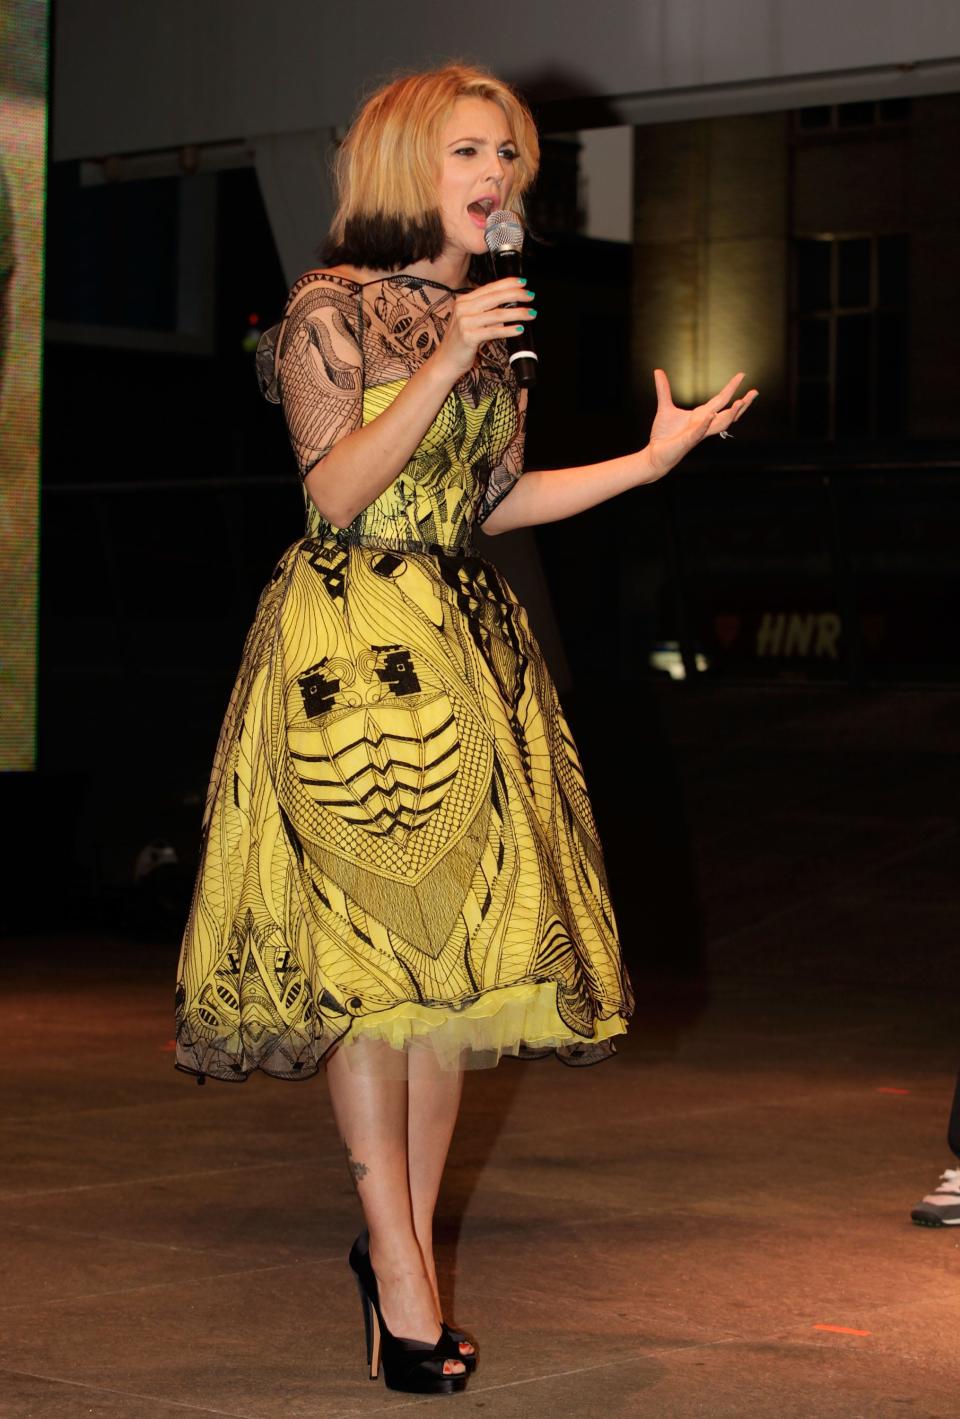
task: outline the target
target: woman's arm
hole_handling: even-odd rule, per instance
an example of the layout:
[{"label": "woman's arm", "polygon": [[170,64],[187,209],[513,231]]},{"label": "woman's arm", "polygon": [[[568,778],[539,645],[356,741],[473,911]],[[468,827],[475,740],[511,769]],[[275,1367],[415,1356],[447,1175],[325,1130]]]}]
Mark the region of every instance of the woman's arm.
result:
[{"label": "woman's arm", "polygon": [[554,470],[533,470],[525,472],[512,489],[482,524],[484,533],[494,535],[526,526],[533,526],[570,517],[640,484],[655,480],[646,456],[646,449],[636,453],[592,465]]},{"label": "woman's arm", "polygon": [[[436,350],[411,377],[389,407],[366,425],[342,437],[305,476],[306,490],[323,517],[335,527],[344,528],[385,490],[407,464],[457,380],[473,365],[479,345],[515,333],[519,321],[532,318],[528,307],[515,304],[531,298],[517,278],[504,279],[457,297],[444,337]],[[512,307],[505,315],[504,305]]]},{"label": "woman's arm", "polygon": [[714,398],[692,410],[678,409],[674,404],[665,372],[657,369],[655,376],[659,405],[647,447],[616,459],[582,467],[526,472],[483,524],[484,531],[490,535],[570,517],[636,486],[658,480],[671,470],[691,449],[708,436],[725,432],[746,410],[758,395],[755,389],[726,407],[744,375],[736,374]]},{"label": "woman's arm", "polygon": [[410,378],[391,405],[369,423],[342,437],[303,479],[307,492],[323,517],[336,528],[347,527],[361,511],[377,498],[407,464],[449,393],[454,382],[440,358],[439,348]]}]

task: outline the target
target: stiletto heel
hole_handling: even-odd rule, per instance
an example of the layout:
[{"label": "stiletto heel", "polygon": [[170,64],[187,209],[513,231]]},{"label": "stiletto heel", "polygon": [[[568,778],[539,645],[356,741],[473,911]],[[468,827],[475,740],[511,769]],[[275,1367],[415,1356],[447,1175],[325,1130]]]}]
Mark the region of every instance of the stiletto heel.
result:
[{"label": "stiletto heel", "polygon": [[383,1321],[376,1278],[361,1236],[352,1246],[348,1261],[356,1277],[362,1303],[370,1378],[377,1379],[382,1358],[385,1385],[390,1389],[411,1393],[454,1393],[464,1390],[468,1373],[448,1374],[444,1372],[445,1363],[452,1360],[465,1363],[464,1357],[451,1352],[446,1326],[441,1327],[441,1336],[435,1344],[394,1336]]},{"label": "stiletto heel", "polygon": [[[442,1330],[440,1344],[445,1344],[445,1357],[464,1364],[467,1376],[473,1374],[477,1365],[478,1355],[475,1347],[468,1355],[461,1352],[460,1345],[464,1343],[474,1344],[464,1332],[450,1326],[441,1319]],[[365,1229],[358,1236],[352,1246],[358,1258],[369,1258],[369,1231]]]},{"label": "stiletto heel", "polygon": [[381,1339],[378,1319],[372,1304],[365,1292],[358,1275],[356,1278],[361,1302],[364,1324],[367,1363],[370,1370],[370,1380],[378,1379],[381,1348]]}]

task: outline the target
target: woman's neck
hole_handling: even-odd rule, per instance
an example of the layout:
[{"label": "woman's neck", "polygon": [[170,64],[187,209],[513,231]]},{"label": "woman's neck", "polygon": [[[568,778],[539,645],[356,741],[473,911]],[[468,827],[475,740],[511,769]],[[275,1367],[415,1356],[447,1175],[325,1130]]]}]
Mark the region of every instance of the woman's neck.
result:
[{"label": "woman's neck", "polygon": [[458,252],[445,252],[434,260],[426,260],[415,262],[403,269],[403,274],[423,278],[457,290],[466,285],[470,263],[470,253]]}]

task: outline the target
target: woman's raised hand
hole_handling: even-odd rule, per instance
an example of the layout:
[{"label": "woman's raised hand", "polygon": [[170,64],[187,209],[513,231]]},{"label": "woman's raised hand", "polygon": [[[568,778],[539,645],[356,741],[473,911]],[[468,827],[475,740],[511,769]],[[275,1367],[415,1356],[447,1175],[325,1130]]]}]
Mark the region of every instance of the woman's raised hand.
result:
[{"label": "woman's raised hand", "polygon": [[518,333],[518,326],[536,317],[536,312],[529,304],[534,295],[517,277],[506,277],[456,297],[452,314],[442,341],[433,358],[441,361],[449,370],[454,380],[472,368],[479,345]]},{"label": "woman's raised hand", "polygon": [[693,448],[707,437],[724,432],[744,414],[758,395],[755,389],[729,403],[744,377],[742,372],[733,376],[715,396],[693,409],[681,409],[674,404],[668,378],[663,370],[657,369],[654,374],[658,400],[658,406],[646,451],[655,477],[666,475]]}]

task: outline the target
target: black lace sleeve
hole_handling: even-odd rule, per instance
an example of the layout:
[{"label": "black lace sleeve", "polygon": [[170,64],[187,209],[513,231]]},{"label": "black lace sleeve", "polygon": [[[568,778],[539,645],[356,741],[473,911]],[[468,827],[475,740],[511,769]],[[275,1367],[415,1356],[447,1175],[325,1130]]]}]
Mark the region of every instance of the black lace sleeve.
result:
[{"label": "black lace sleeve", "polygon": [[294,287],[282,323],[263,334],[257,352],[257,373],[264,396],[282,404],[295,457],[302,478],[308,474],[341,438],[361,427],[363,416],[363,363],[360,302],[350,283],[317,280]]},{"label": "black lace sleeve", "polygon": [[476,522],[482,524],[516,484],[524,470],[525,429],[527,405],[527,390],[517,391],[515,407],[516,428],[502,452],[490,470],[486,490],[477,510]]}]

